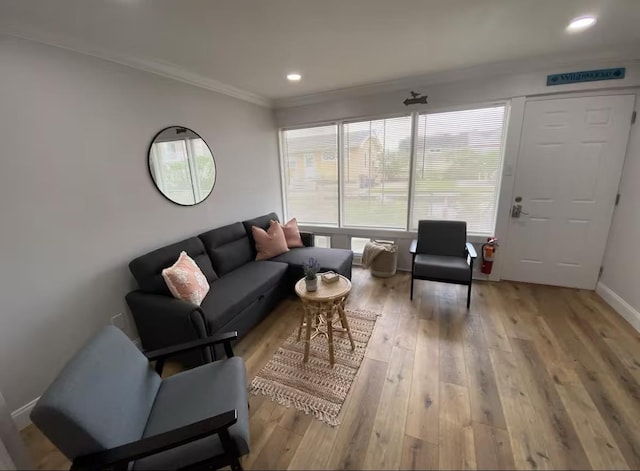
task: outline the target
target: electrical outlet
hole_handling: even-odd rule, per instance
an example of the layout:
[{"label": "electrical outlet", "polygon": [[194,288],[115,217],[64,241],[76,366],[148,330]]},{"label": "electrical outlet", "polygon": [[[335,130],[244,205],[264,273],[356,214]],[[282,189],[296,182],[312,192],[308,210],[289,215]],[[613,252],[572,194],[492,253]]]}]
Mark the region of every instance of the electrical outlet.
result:
[{"label": "electrical outlet", "polygon": [[111,317],[111,324],[121,330],[125,331],[126,329],[126,321],[124,316],[123,313],[119,313]]}]

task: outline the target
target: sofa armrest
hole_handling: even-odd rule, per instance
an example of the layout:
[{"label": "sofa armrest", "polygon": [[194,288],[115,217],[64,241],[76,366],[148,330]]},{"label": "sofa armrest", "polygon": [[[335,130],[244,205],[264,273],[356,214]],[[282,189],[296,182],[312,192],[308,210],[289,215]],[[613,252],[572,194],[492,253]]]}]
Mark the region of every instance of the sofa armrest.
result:
[{"label": "sofa armrest", "polygon": [[306,247],[311,247],[315,246],[315,238],[314,234],[310,232],[300,231],[300,235],[302,240],[303,245]]},{"label": "sofa armrest", "polygon": [[[144,350],[154,350],[188,342],[206,337],[207,332],[203,313],[199,306],[165,295],[148,293],[138,290],[128,293],[126,299],[133,315]],[[203,356],[199,354],[201,363],[211,361],[210,349],[206,349]]]},{"label": "sofa armrest", "polygon": [[411,254],[415,255],[417,251],[417,239],[413,239],[410,244],[409,251]]}]

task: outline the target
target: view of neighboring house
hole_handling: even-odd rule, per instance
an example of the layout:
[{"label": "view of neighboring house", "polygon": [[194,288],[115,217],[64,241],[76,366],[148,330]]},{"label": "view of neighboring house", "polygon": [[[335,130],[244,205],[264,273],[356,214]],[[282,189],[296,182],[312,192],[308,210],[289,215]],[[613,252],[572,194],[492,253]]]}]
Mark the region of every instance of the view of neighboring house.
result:
[{"label": "view of neighboring house", "polygon": [[[336,181],[338,169],[337,158],[336,135],[323,133],[309,136],[295,136],[295,131],[292,131],[292,136],[285,140],[285,152],[288,157],[288,175],[289,183],[293,185],[308,180],[327,183]],[[364,184],[375,179],[379,170],[377,166],[378,159],[383,150],[377,135],[368,131],[346,132],[344,138],[345,151],[344,178],[347,182],[360,181]],[[316,128],[320,131],[326,128]]]}]

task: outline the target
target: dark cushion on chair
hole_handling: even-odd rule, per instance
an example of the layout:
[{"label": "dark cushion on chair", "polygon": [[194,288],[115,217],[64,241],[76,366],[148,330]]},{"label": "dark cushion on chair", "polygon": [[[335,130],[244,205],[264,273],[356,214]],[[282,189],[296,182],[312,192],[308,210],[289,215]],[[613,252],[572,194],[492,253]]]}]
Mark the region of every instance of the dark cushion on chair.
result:
[{"label": "dark cushion on chair", "polygon": [[148,417],[161,383],[161,379],[150,366],[147,359],[123,332],[112,326],[106,326],[73,357],[41,397],[31,413],[32,421],[56,447],[72,460],[79,456],[101,451],[138,440],[142,437]]},{"label": "dark cushion on chair", "polygon": [[448,221],[426,220],[419,220],[417,253],[425,253],[434,255],[453,256],[463,257],[467,240],[466,229],[466,222],[462,221]]},{"label": "dark cushion on chair", "polygon": [[467,284],[469,283],[471,276],[471,269],[465,258],[454,256],[431,255],[423,254],[419,254],[415,256],[414,273],[414,277],[420,277],[456,281]]},{"label": "dark cushion on chair", "polygon": [[137,281],[141,290],[151,293],[172,296],[161,274],[162,270],[174,264],[177,260],[181,252],[185,251],[196,263],[210,283],[216,280],[218,276],[214,270],[201,240],[197,237],[193,237],[188,239],[166,246],[148,253],[137,258],[130,262],[129,267],[131,272]]},{"label": "dark cushion on chair", "polygon": [[254,226],[264,229],[265,231],[269,228],[271,220],[280,221],[276,213],[273,212],[268,214],[244,221],[241,223],[244,225],[245,231],[249,239],[252,251],[253,251],[253,257],[254,259],[256,254],[255,245],[255,241],[253,237],[252,228]]},{"label": "dark cushion on chair", "polygon": [[212,264],[218,274],[222,276],[229,272],[254,259],[255,255],[242,223],[239,222],[225,226],[200,234],[199,237],[211,259]]},{"label": "dark cushion on chair", "polygon": [[210,332],[216,332],[241,311],[270,289],[280,283],[287,269],[287,264],[268,261],[252,261],[228,273],[213,284],[212,284],[209,292],[201,304],[201,308],[208,323]]},{"label": "dark cushion on chair", "polygon": [[295,248],[285,253],[271,259],[271,261],[278,262],[283,262],[289,264],[289,271],[292,279],[299,279],[304,276],[303,265],[312,257],[318,260],[321,266],[320,271],[333,271],[350,278],[351,274],[351,268],[353,257],[353,251],[344,249],[331,249],[316,247],[306,247],[302,248]]},{"label": "dark cushion on chair", "polygon": [[[228,430],[235,441],[241,455],[249,453],[249,425],[247,387],[245,366],[242,358],[234,357],[229,359],[212,363],[179,373],[164,380],[161,385],[144,432],[144,437],[156,435],[218,415],[233,409],[237,409],[238,421]],[[222,453],[223,451],[218,435],[214,435],[140,460],[135,463],[134,470],[142,470],[177,469]]]}]

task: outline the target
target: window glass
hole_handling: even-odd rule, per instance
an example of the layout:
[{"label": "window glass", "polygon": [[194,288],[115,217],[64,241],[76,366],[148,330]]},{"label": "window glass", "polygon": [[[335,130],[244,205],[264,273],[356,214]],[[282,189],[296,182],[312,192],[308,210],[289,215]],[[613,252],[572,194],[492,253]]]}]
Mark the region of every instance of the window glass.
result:
[{"label": "window glass", "polygon": [[300,224],[338,225],[338,160],[322,158],[326,155],[337,155],[337,125],[329,125],[310,128],[283,131],[282,148],[283,146],[284,179],[287,213],[288,217],[296,217]]},{"label": "window glass", "polygon": [[466,220],[468,233],[489,234],[494,231],[503,149],[503,134],[505,105],[489,108],[420,115],[418,119],[418,133],[416,139],[416,155],[414,171],[413,213],[411,220],[411,228],[416,229],[420,219]]},{"label": "window glass", "polygon": [[349,226],[394,228],[401,229],[406,228],[408,203],[411,141],[411,116],[404,117],[347,123],[344,124],[343,174],[343,225]]}]

